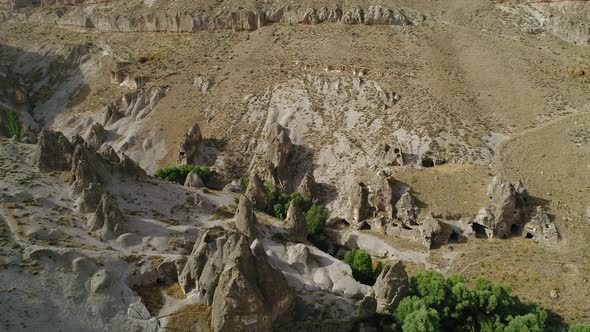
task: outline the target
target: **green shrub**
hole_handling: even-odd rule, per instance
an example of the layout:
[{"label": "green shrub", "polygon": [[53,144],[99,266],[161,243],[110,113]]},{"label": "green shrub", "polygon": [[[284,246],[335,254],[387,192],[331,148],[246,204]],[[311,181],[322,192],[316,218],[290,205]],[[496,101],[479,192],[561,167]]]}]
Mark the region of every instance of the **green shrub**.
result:
[{"label": "green shrub", "polygon": [[204,181],[208,179],[213,173],[209,168],[205,166],[185,165],[178,166],[172,166],[159,169],[154,173],[155,177],[172,182],[184,184],[187,176],[191,171],[198,173]]},{"label": "green shrub", "polygon": [[6,118],[8,119],[8,128],[9,134],[11,137],[15,136],[20,138],[22,130],[22,126],[19,120],[18,116],[16,112],[3,109],[0,109],[0,112],[2,112],[6,114]]},{"label": "green shrub", "polygon": [[265,211],[269,214],[279,219],[285,219],[287,214],[288,209],[291,201],[295,201],[299,203],[301,208],[304,213],[308,211],[311,207],[312,203],[310,199],[302,196],[301,194],[297,192],[289,194],[282,193],[278,190],[269,182],[265,182],[264,184],[269,200],[269,210]]},{"label": "green shrub", "polygon": [[[412,331],[432,331],[428,328],[437,328],[431,310],[437,312],[440,331],[504,331],[508,332],[517,331],[544,331],[547,315],[545,311],[536,306],[523,304],[516,296],[512,295],[510,287],[506,285],[492,284],[482,277],[476,278],[474,289],[468,289],[460,276],[445,278],[439,273],[435,271],[421,271],[411,278],[409,295],[400,302],[395,314],[395,319],[403,326],[405,331],[406,323],[412,327]],[[415,314],[423,308],[427,309],[429,314],[422,313]],[[427,328],[421,330],[417,326],[426,326]]]},{"label": "green shrub", "polygon": [[577,324],[575,325],[570,327],[568,331],[571,332],[590,332],[590,325],[587,325]]},{"label": "green shrub", "polygon": [[313,204],[305,214],[305,218],[308,231],[312,236],[316,236],[321,234],[325,228],[328,214],[327,210],[322,206]]},{"label": "green shrub", "polygon": [[380,262],[373,270],[373,264],[371,256],[364,250],[351,250],[346,253],[344,258],[344,262],[348,264],[351,268],[353,273],[353,277],[361,283],[371,285],[375,283],[376,279],[381,272],[383,268],[382,264]]},{"label": "green shrub", "polygon": [[440,331],[440,318],[437,311],[433,309],[422,306],[417,310],[409,314],[403,323],[403,328],[402,326],[404,332],[435,332]]}]

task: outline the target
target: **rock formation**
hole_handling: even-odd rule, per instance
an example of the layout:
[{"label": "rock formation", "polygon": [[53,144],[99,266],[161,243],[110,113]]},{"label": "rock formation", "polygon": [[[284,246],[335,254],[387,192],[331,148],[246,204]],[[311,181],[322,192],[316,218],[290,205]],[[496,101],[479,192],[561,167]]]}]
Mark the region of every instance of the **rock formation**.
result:
[{"label": "rock formation", "polygon": [[200,94],[206,94],[212,86],[213,82],[209,79],[203,76],[196,76],[194,80],[193,85]]},{"label": "rock formation", "polygon": [[211,326],[214,331],[234,331],[243,330],[266,331],[272,330],[273,324],[286,318],[290,313],[294,299],[294,293],[288,286],[285,278],[281,272],[271,267],[267,261],[267,257],[257,250],[253,253],[246,237],[239,233],[221,234],[212,230],[207,230],[201,234],[179,277],[179,281],[183,290],[188,293],[199,303],[211,306]]},{"label": "rock formation", "polygon": [[178,164],[191,164],[195,158],[203,138],[201,132],[199,125],[196,122],[189,130],[186,134],[179,148],[178,159]]},{"label": "rock formation", "polygon": [[70,183],[72,186],[74,193],[80,193],[84,188],[88,188],[93,183],[103,184],[108,176],[106,166],[103,161],[94,151],[90,151],[80,138],[76,143],[75,149],[72,158],[72,162],[70,176]]},{"label": "rock formation", "polygon": [[97,234],[102,240],[106,241],[111,240],[124,233],[126,219],[122,212],[120,211],[118,206],[114,197],[105,193],[102,197],[94,215],[89,218],[87,225],[88,230]]},{"label": "rock formation", "polygon": [[417,225],[417,221],[419,213],[419,210],[415,203],[414,198],[408,191],[402,195],[398,201],[395,206],[397,211],[397,217],[400,221],[402,226],[410,228],[411,227]]},{"label": "rock formation", "polygon": [[302,242],[306,241],[308,235],[306,222],[305,217],[303,213],[299,204],[294,200],[290,203],[285,221],[285,227],[288,231],[291,239],[298,242]]},{"label": "rock formation", "polygon": [[88,187],[82,189],[80,194],[76,200],[75,205],[77,211],[82,213],[95,212],[101,200],[104,193],[104,189],[100,183],[91,183]]},{"label": "rock formation", "polygon": [[74,150],[74,146],[70,142],[61,132],[57,132],[49,129],[44,129],[39,133],[38,141],[33,161],[36,166],[43,172],[60,171],[66,171],[71,169],[71,160]]},{"label": "rock formation", "polygon": [[375,293],[375,297],[377,301],[377,313],[390,316],[394,313],[401,299],[407,295],[409,291],[409,279],[402,262],[398,261],[391,265],[386,265],[377,279],[373,287]]},{"label": "rock formation", "polygon": [[199,174],[197,172],[191,171],[187,176],[186,181],[185,179],[184,186],[186,187],[199,189],[205,187],[205,185]]},{"label": "rock formation", "polygon": [[433,217],[431,213],[428,213],[425,218],[421,221],[418,229],[419,231],[419,240],[426,248],[431,249],[435,241],[436,236],[441,233],[442,227],[438,220]]},{"label": "rock formation", "polygon": [[282,126],[278,123],[274,123],[270,128],[265,138],[267,146],[266,157],[265,155],[266,168],[268,180],[272,182],[275,187],[283,191],[288,192],[291,190],[291,175],[289,171],[289,163],[293,149],[293,145],[289,137],[287,129]]},{"label": "rock formation", "polygon": [[245,195],[254,205],[258,210],[263,211],[268,208],[269,202],[268,194],[263,182],[257,174],[254,172],[250,174],[248,186],[246,190]]},{"label": "rock formation", "polygon": [[252,203],[246,196],[242,195],[240,198],[238,206],[234,217],[234,221],[235,225],[239,232],[246,236],[252,242],[258,235],[258,231],[256,227],[257,223],[256,216],[254,212]]},{"label": "rock formation", "polygon": [[474,220],[474,227],[483,227],[487,237],[493,237],[506,238],[510,236],[519,234],[522,230],[523,222],[524,218],[523,211],[526,207],[526,192],[521,183],[517,187],[496,175],[488,187],[487,192],[492,201],[491,206],[480,210]]},{"label": "rock formation", "polygon": [[309,172],[307,173],[306,173],[301,182],[297,190],[302,196],[311,199],[317,198],[318,196],[318,192],[317,184],[313,175],[313,173]]},{"label": "rock formation", "polygon": [[88,130],[86,137],[86,142],[87,144],[95,149],[99,149],[102,145],[104,142],[106,138],[106,131],[103,126],[99,123],[94,123]]},{"label": "rock formation", "polygon": [[559,240],[559,234],[555,225],[551,220],[549,216],[542,207],[538,206],[536,210],[536,214],[533,216],[529,222],[525,224],[524,229],[522,235],[524,237],[533,239],[534,241],[546,243],[551,244],[556,244]]},{"label": "rock formation", "polygon": [[362,182],[358,182],[349,193],[348,208],[348,222],[355,227],[362,227],[364,223],[373,223],[372,227],[384,227],[383,223],[387,223],[393,220],[395,213],[395,203],[399,195],[399,188],[396,188],[395,181],[392,176],[385,171],[378,171],[372,178],[368,185]]},{"label": "rock formation", "polygon": [[400,147],[393,147],[388,144],[379,144],[377,147],[376,154],[379,161],[385,166],[404,166],[405,164],[404,158]]}]

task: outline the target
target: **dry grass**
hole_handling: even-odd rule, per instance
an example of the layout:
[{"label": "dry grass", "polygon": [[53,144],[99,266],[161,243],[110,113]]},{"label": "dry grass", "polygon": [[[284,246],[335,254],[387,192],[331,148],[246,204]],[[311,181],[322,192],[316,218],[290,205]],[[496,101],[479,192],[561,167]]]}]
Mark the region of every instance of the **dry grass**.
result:
[{"label": "dry grass", "polygon": [[187,297],[186,296],[179,283],[180,282],[177,282],[167,286],[164,290],[167,295],[176,299],[184,299]]},{"label": "dry grass", "polygon": [[178,311],[172,314],[165,328],[168,331],[192,331],[207,332],[211,331],[209,324],[211,312],[210,308],[205,306],[193,304],[190,304],[183,307]]}]

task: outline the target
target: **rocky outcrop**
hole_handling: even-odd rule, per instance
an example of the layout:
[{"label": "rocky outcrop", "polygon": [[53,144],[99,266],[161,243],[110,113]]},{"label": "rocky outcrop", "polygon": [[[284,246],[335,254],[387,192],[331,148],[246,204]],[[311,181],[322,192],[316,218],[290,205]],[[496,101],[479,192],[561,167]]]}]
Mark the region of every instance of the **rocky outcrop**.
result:
[{"label": "rocky outcrop", "polygon": [[305,217],[299,203],[294,200],[292,200],[289,206],[287,214],[285,221],[285,228],[288,232],[291,239],[298,242],[302,242],[306,241],[308,233],[307,228]]},{"label": "rocky outcrop", "polygon": [[206,94],[213,85],[213,82],[209,79],[203,76],[196,76],[193,82],[193,85],[199,94]]},{"label": "rocky outcrop", "polygon": [[257,174],[254,172],[250,174],[248,186],[246,190],[245,195],[254,205],[259,211],[264,211],[268,208],[269,202],[268,194],[263,182]]},{"label": "rocky outcrop", "polygon": [[436,238],[442,231],[442,227],[438,220],[433,217],[431,213],[428,213],[425,218],[421,221],[418,229],[419,231],[419,239],[418,237],[419,242],[425,246],[426,248],[431,249],[436,242]]},{"label": "rocky outcrop", "polygon": [[314,199],[318,197],[318,191],[317,184],[313,175],[311,172],[307,172],[309,173],[306,173],[301,182],[297,190],[302,196],[313,200]]},{"label": "rocky outcrop", "polygon": [[373,227],[383,227],[385,223],[392,221],[395,216],[395,203],[399,197],[400,188],[396,187],[394,178],[387,171],[378,171],[372,178],[368,184],[362,182],[358,182],[349,193],[348,206],[348,222],[355,227],[361,227],[366,223],[371,223]]},{"label": "rocky outcrop", "polygon": [[33,162],[42,172],[61,171],[65,171],[70,170],[72,155],[74,151],[74,146],[70,142],[61,132],[57,132],[49,129],[44,129],[39,133],[38,141],[34,156]]},{"label": "rocky outcrop", "polygon": [[87,213],[96,211],[99,204],[104,193],[104,190],[102,185],[98,183],[91,183],[88,187],[82,189],[80,194],[75,202],[76,211],[82,213]]},{"label": "rocky outcrop", "polygon": [[405,164],[404,158],[400,147],[394,147],[388,144],[379,144],[377,147],[376,154],[379,161],[385,166],[404,166]]},{"label": "rocky outcrop", "polygon": [[187,176],[187,177],[184,184],[185,187],[193,188],[197,189],[205,187],[205,185],[199,174],[197,172],[191,171]]},{"label": "rocky outcrop", "polygon": [[[387,8],[380,6],[371,6],[366,8],[354,7],[343,9],[339,7],[324,7],[316,8],[291,5],[286,7],[272,8],[263,8],[259,10],[225,10],[214,13],[196,12],[159,11],[154,13],[138,13],[130,15],[122,15],[118,13],[97,10],[91,11],[76,9],[48,12],[43,15],[3,15],[11,19],[29,23],[55,24],[65,26],[72,26],[103,31],[130,32],[194,32],[208,30],[254,31],[266,25],[276,23],[303,24],[335,23],[352,24],[385,25],[417,25],[422,23],[425,19],[424,15],[407,8]],[[11,0],[15,1],[30,1],[28,0]]]},{"label": "rocky outcrop", "polygon": [[122,212],[120,211],[118,206],[114,197],[105,193],[102,197],[94,215],[89,218],[87,225],[88,230],[98,235],[102,240],[106,241],[111,240],[124,233],[126,219]]},{"label": "rocky outcrop", "polygon": [[92,150],[87,147],[82,139],[78,137],[72,159],[70,175],[70,185],[72,186],[73,192],[77,194],[94,183],[103,184],[108,180],[107,166],[101,158]]},{"label": "rocky outcrop", "polygon": [[517,235],[521,233],[524,220],[524,216],[523,212],[526,207],[526,192],[522,184],[514,185],[504,180],[500,176],[496,176],[488,187],[487,192],[492,202],[490,206],[480,210],[474,220],[475,227],[483,227],[487,237],[493,237],[506,238],[512,235]]},{"label": "rocky outcrop", "polygon": [[198,303],[211,306],[211,326],[214,331],[237,331],[241,330],[268,331],[272,330],[274,324],[284,319],[288,316],[293,305],[294,295],[293,290],[288,287],[286,279],[281,272],[271,267],[267,261],[266,255],[257,250],[253,252],[250,248],[249,241],[244,235],[237,233],[226,233],[215,230],[206,230],[199,237],[179,277],[179,281],[182,288],[186,293],[191,293],[191,297]]},{"label": "rocky outcrop", "polygon": [[291,175],[288,166],[293,150],[293,145],[288,134],[288,130],[278,123],[274,123],[270,128],[265,138],[267,147],[265,159],[267,176],[268,180],[272,182],[275,187],[285,192],[291,191]]},{"label": "rocky outcrop", "polygon": [[238,206],[234,217],[234,221],[235,225],[239,232],[246,236],[252,242],[258,235],[258,231],[256,227],[257,223],[256,215],[254,213],[253,206],[250,200],[246,196],[242,195],[240,198]]},{"label": "rocky outcrop", "polygon": [[554,244],[558,242],[560,238],[558,231],[555,225],[551,220],[549,216],[542,207],[538,206],[536,210],[536,214],[533,216],[529,222],[525,224],[524,229],[522,235],[523,237],[532,239],[537,242],[540,242],[550,244]]},{"label": "rocky outcrop", "polygon": [[196,122],[188,131],[179,147],[179,151],[177,160],[178,164],[191,164],[196,156],[203,138],[199,125]]},{"label": "rocky outcrop", "polygon": [[114,102],[109,104],[105,107],[102,124],[104,126],[108,126],[116,122],[123,117],[130,117],[137,120],[144,118],[155,110],[160,101],[166,94],[166,89],[162,87],[153,87],[148,89],[143,88],[132,92],[126,93],[124,95]]},{"label": "rocky outcrop", "polygon": [[417,221],[419,213],[419,209],[416,205],[414,198],[409,192],[405,192],[396,203],[397,217],[401,223],[401,225],[408,228],[417,225]]},{"label": "rocky outcrop", "polygon": [[88,130],[88,131],[86,135],[86,142],[87,144],[95,149],[99,149],[105,141],[107,132],[106,131],[104,127],[99,123],[94,123]]},{"label": "rocky outcrop", "polygon": [[391,265],[386,265],[377,279],[373,287],[375,293],[375,297],[377,301],[377,313],[389,316],[393,315],[399,303],[409,292],[409,279],[402,262],[398,261]]}]

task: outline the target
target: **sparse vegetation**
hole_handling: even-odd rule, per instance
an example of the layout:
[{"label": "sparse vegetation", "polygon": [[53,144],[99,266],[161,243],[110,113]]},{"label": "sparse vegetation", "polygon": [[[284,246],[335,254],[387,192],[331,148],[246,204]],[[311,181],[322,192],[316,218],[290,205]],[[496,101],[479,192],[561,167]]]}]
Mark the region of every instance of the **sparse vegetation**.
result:
[{"label": "sparse vegetation", "polygon": [[10,136],[13,137],[13,136],[20,137],[21,135],[22,130],[22,126],[16,113],[16,112],[0,108],[0,112],[4,113],[8,121],[8,128],[7,128]]},{"label": "sparse vegetation", "polygon": [[372,258],[366,251],[361,249],[362,250],[353,250],[349,251],[345,254],[344,261],[346,263],[352,268],[353,276],[356,280],[364,284],[373,285],[381,272],[383,268],[382,264],[380,262],[374,269]]},{"label": "sparse vegetation", "polygon": [[476,278],[473,290],[467,287],[463,278],[457,275],[447,278],[435,271],[421,271],[411,278],[409,295],[402,300],[395,314],[395,318],[403,327],[403,332],[446,331],[503,331],[507,332],[520,331],[540,332],[545,330],[546,312],[535,305],[524,304],[517,297],[512,295],[510,286],[499,284],[492,284],[483,277]]},{"label": "sparse vegetation", "polygon": [[164,168],[159,169],[154,173],[155,177],[172,182],[183,184],[185,181],[188,174],[193,171],[199,174],[205,182],[213,173],[210,168],[205,166],[187,165],[182,165],[180,166],[172,166]]}]

